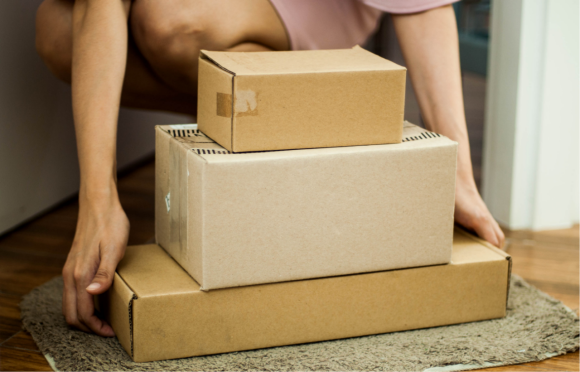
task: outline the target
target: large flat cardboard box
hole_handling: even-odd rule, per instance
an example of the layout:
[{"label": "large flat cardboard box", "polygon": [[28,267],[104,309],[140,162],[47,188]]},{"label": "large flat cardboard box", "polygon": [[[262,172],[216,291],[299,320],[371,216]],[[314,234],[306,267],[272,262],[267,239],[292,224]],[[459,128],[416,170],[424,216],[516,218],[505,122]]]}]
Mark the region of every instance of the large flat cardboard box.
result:
[{"label": "large flat cardboard box", "polygon": [[511,262],[509,256],[491,245],[461,231],[456,231],[454,239],[453,254],[451,264],[326,278],[242,287],[203,292],[195,281],[157,245],[130,246],[118,267],[112,288],[99,298],[98,305],[112,326],[122,346],[136,362],[140,362],[196,356],[369,335],[505,317]]},{"label": "large flat cardboard box", "polygon": [[205,290],[268,283],[448,263],[451,257],[457,144],[447,138],[407,123],[404,130],[404,142],[397,144],[231,154],[192,126],[157,126],[156,131],[156,240]]},{"label": "large flat cardboard box", "polygon": [[401,142],[404,108],[406,69],[359,47],[351,49],[335,50],[269,52],[223,52],[201,51],[199,64],[198,105],[198,122],[201,130],[229,151],[239,152],[396,143]]}]

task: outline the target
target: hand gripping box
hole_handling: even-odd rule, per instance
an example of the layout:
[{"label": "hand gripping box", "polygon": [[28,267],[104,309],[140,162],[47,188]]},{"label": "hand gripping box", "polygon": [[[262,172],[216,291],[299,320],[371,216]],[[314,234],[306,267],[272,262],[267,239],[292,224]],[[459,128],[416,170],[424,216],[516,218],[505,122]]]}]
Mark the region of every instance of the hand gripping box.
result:
[{"label": "hand gripping box", "polygon": [[199,62],[198,107],[198,121],[200,130],[229,151],[240,152],[395,143],[401,142],[404,109],[406,69],[359,47],[351,49],[333,50],[266,52],[223,52],[201,51]]},{"label": "hand gripping box", "polygon": [[196,356],[352,337],[438,326],[505,317],[509,284],[511,261],[506,254],[491,245],[458,230],[455,234],[451,264],[344,276],[233,288],[203,292],[195,281],[157,245],[133,246],[127,247],[125,256],[118,266],[112,288],[98,299],[98,307],[111,324],[121,344],[134,361],[140,362]]},{"label": "hand gripping box", "polygon": [[404,141],[397,144],[231,154],[192,126],[157,126],[156,133],[156,240],[201,286],[204,290],[440,264],[448,263],[451,256],[457,143],[408,123],[404,127]]}]

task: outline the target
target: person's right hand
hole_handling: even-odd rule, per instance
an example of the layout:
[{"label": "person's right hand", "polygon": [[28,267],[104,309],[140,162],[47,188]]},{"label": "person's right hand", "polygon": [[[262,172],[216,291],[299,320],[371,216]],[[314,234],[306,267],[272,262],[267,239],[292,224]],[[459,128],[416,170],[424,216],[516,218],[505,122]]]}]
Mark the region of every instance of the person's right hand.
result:
[{"label": "person's right hand", "polygon": [[76,231],[72,246],[62,272],[64,284],[62,311],[68,324],[86,332],[93,332],[101,336],[113,337],[115,333],[110,325],[96,316],[94,310],[93,296],[105,292],[112,284],[117,264],[123,258],[129,234],[129,221],[119,202],[116,190],[110,194],[115,196],[93,198],[80,195],[79,200],[79,212]]}]

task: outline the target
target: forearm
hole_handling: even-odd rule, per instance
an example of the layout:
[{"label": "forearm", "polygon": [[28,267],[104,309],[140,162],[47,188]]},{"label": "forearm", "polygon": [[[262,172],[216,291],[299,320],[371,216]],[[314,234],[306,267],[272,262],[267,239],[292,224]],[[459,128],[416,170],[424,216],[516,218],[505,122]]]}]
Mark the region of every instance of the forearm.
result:
[{"label": "forearm", "polygon": [[408,69],[425,124],[427,128],[451,138],[459,143],[458,164],[458,176],[466,182],[474,182],[464,110],[460,70],[458,38],[454,13],[451,5],[421,13],[406,15],[393,15],[393,21],[398,38]]},{"label": "forearm", "polygon": [[73,52],[72,75],[72,101],[81,177],[81,197],[104,196],[111,196],[111,192],[115,192],[116,156],[116,142],[117,122],[122,85],[126,64],[128,39],[127,20],[130,2],[118,0],[76,0],[73,12]]}]

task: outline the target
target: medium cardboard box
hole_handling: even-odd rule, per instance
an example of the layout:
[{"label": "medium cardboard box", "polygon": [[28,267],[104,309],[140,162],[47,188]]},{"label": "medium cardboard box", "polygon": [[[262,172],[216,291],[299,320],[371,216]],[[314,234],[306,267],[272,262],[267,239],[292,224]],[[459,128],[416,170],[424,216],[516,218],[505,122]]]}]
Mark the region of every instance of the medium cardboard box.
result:
[{"label": "medium cardboard box", "polygon": [[451,258],[457,143],[406,122],[404,132],[404,142],[397,144],[231,154],[191,126],[156,126],[156,240],[201,286],[203,290],[404,268],[448,263]]},{"label": "medium cardboard box", "polygon": [[130,356],[137,362],[187,357],[344,338],[446,325],[504,317],[506,312],[511,262],[509,256],[489,244],[461,231],[455,231],[452,262],[444,265],[234,288],[203,292],[195,281],[157,245],[128,246],[124,259],[119,264],[112,288],[98,299],[98,305],[112,326],[121,344]]},{"label": "medium cardboard box", "polygon": [[404,108],[406,69],[359,47],[351,49],[335,50],[268,52],[221,52],[201,51],[199,64],[198,105],[198,121],[200,130],[229,151],[242,152],[395,143],[401,142]]}]

